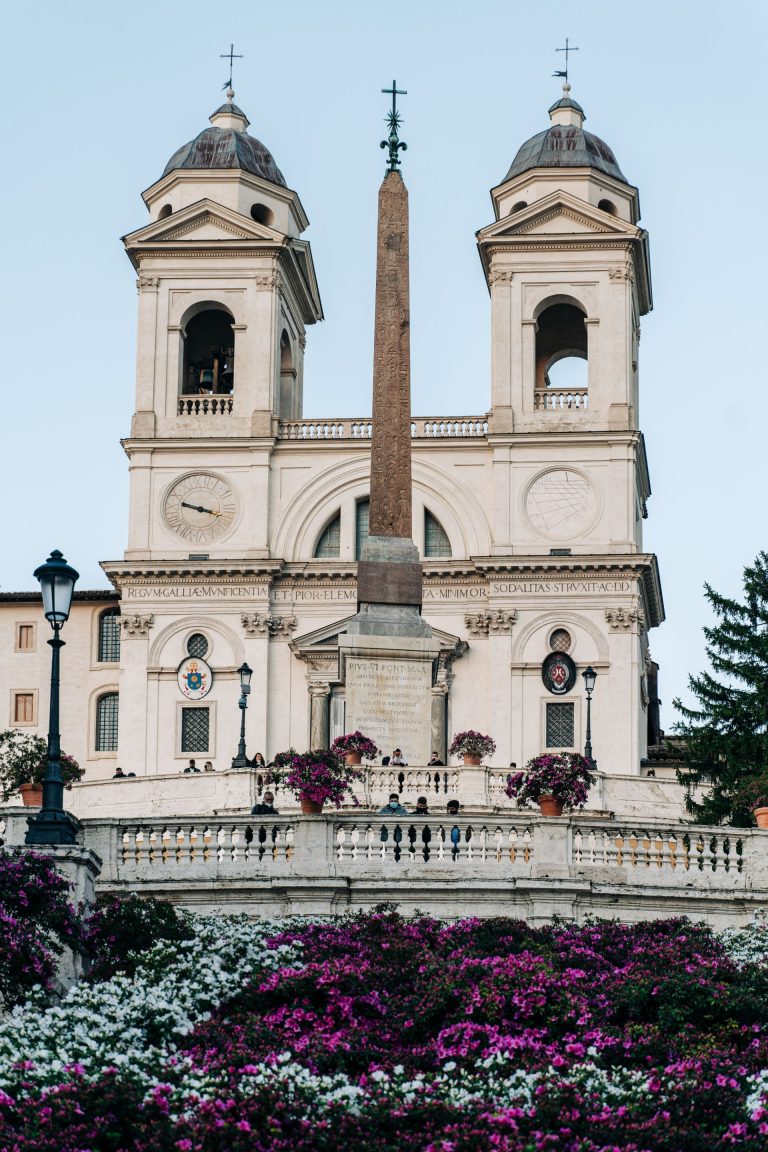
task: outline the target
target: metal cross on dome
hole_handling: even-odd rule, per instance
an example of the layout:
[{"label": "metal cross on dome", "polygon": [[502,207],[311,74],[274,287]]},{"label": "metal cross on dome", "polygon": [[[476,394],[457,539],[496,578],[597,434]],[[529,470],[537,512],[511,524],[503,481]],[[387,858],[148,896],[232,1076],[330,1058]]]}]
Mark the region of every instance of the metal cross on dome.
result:
[{"label": "metal cross on dome", "polygon": [[556,70],[553,74],[554,77],[563,78],[566,84],[568,83],[568,58],[569,52],[574,52],[580,49],[577,47],[571,47],[569,43],[569,38],[566,38],[565,43],[565,47],[556,49],[555,51],[565,53],[565,70]]},{"label": "metal cross on dome", "polygon": [[228,59],[230,63],[230,73],[228,81],[223,85],[223,89],[232,89],[233,85],[232,81],[233,65],[234,59],[244,59],[243,54],[234,54],[234,45],[231,43],[229,53],[224,54],[220,54],[220,58]]},{"label": "metal cross on dome", "polygon": [[386,118],[390,130],[388,140],[381,141],[380,148],[389,148],[389,156],[388,161],[389,171],[397,171],[400,163],[398,154],[400,150],[407,150],[407,143],[399,141],[398,130],[401,123],[401,118],[396,106],[396,96],[407,94],[407,90],[398,90],[394,79],[391,89],[382,89],[382,94],[392,94],[392,109]]}]

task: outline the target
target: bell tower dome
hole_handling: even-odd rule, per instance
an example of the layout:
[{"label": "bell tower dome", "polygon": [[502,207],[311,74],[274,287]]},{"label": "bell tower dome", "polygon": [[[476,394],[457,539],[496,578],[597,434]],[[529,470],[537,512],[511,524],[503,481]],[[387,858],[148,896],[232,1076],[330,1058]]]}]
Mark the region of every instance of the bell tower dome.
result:
[{"label": "bell tower dome", "polygon": [[123,239],[138,275],[139,307],[136,407],[131,436],[205,437],[211,434],[271,436],[278,420],[301,417],[305,328],[323,317],[309,244],[300,238],[309,224],[298,194],[290,189],[268,148],[247,132],[250,123],[228,88],[226,102],[210,116],[210,125],[173,154],[160,177],[143,195],[151,222]]},{"label": "bell tower dome", "polygon": [[562,97],[549,109],[550,127],[527,140],[519,149],[502,183],[491,191],[496,221],[478,233],[479,249],[492,301],[492,402],[494,431],[638,429],[638,346],[641,318],[652,306],[648,237],[640,226],[639,191],[627,181],[609,145],[584,129],[585,114],[565,83]]}]

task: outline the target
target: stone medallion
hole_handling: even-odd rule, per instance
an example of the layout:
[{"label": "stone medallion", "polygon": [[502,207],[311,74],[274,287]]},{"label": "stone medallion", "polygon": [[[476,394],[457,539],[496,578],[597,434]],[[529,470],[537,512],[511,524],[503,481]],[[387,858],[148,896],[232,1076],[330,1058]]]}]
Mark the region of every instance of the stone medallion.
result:
[{"label": "stone medallion", "polygon": [[525,501],[525,509],[528,520],[535,530],[548,536],[560,539],[578,536],[587,530],[594,521],[598,508],[596,492],[589,480],[579,472],[568,469],[553,469],[536,478],[529,487]]}]

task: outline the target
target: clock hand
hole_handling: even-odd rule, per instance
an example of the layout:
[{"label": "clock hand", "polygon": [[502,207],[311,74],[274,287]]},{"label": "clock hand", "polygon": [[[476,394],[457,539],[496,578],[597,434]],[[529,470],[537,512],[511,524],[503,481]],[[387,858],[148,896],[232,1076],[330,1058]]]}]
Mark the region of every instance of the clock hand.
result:
[{"label": "clock hand", "polygon": [[182,501],[180,506],[202,513],[206,513],[217,517],[221,515],[220,510],[219,512],[200,506],[193,505]]}]

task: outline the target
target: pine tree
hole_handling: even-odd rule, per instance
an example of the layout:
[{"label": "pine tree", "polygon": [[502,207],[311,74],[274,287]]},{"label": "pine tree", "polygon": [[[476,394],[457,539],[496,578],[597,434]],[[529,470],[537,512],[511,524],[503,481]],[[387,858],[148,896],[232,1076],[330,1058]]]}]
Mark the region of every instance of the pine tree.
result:
[{"label": "pine tree", "polygon": [[[712,670],[688,678],[689,687],[698,701],[698,708],[685,707],[678,699],[673,702],[684,719],[675,728],[687,743],[686,767],[677,770],[678,780],[689,789],[685,805],[697,823],[718,824],[725,821],[741,826],[752,825],[752,806],[763,797],[768,805],[768,553],[760,551],[753,565],[743,570],[744,601],[726,599],[705,583],[706,596],[718,621],[714,627],[704,627],[707,654]],[[697,803],[690,795],[691,787],[712,784]]]}]

